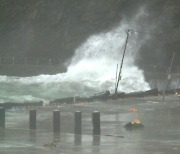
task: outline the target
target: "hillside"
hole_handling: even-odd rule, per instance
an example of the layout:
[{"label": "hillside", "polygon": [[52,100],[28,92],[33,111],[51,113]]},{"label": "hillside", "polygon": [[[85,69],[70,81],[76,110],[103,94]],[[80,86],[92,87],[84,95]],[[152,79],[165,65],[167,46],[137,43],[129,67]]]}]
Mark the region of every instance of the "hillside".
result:
[{"label": "hillside", "polygon": [[144,64],[163,65],[169,65],[172,56],[172,52],[176,52],[175,65],[180,65],[180,61],[179,59],[180,55],[179,51],[180,47],[180,1],[178,0],[98,0],[41,0],[0,0],[0,56],[31,57],[45,57],[65,59],[70,58],[73,54],[76,48],[87,38],[92,34],[107,31],[111,29],[123,20],[131,20],[141,7],[145,7],[147,16],[139,20],[140,26],[139,30],[151,33],[151,39],[140,47],[140,53],[136,58],[136,62],[140,67]]}]

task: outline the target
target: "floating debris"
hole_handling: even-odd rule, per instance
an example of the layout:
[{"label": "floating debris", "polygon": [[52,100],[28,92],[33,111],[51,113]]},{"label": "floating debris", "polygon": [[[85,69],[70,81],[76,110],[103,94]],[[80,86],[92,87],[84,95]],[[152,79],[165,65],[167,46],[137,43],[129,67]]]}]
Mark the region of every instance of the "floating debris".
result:
[{"label": "floating debris", "polygon": [[127,129],[134,129],[139,128],[143,128],[144,126],[141,122],[140,120],[135,120],[135,121],[127,123],[124,127]]}]

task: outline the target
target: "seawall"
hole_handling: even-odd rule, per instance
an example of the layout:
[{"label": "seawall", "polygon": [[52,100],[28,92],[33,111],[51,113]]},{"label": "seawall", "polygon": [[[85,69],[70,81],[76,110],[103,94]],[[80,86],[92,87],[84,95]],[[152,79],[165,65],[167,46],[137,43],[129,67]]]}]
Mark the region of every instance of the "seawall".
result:
[{"label": "seawall", "polygon": [[0,64],[0,75],[15,76],[25,77],[30,76],[36,76],[42,74],[56,74],[66,72],[66,67],[62,65],[58,66],[43,65],[39,65],[23,64],[25,65],[19,64]]}]

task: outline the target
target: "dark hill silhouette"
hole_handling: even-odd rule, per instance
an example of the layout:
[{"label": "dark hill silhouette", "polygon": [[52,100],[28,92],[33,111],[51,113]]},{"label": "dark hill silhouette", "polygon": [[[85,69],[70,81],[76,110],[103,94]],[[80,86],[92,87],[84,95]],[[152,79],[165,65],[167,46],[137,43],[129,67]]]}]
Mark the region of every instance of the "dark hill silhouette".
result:
[{"label": "dark hill silhouette", "polygon": [[143,45],[140,50],[140,54],[137,56],[136,61],[139,66],[142,66],[142,64],[169,65],[173,51],[177,53],[175,61],[175,66],[180,64],[179,56],[180,26],[180,1],[178,0],[120,0],[32,0],[28,1],[22,0],[0,0],[0,55],[3,56],[32,57],[41,57],[66,59],[71,57],[73,54],[75,49],[87,38],[92,34],[107,31],[116,26],[123,19],[129,20],[135,15],[142,6],[145,6],[148,15],[146,19],[140,20],[141,30],[146,31],[149,25],[156,27],[150,32],[152,36],[150,40]]}]

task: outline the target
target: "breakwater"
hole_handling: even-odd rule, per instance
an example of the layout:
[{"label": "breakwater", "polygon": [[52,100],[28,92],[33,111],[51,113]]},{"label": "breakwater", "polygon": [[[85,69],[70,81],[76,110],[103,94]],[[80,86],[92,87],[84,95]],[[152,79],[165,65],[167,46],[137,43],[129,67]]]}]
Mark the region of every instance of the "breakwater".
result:
[{"label": "breakwater", "polygon": [[[49,102],[49,105],[54,105],[69,104],[85,102],[103,101],[111,100],[124,99],[140,98],[144,98],[154,96],[162,95],[163,93],[163,91],[158,91],[158,89],[151,89],[153,90],[143,91],[127,93],[121,92],[122,93],[112,94],[108,91],[103,92],[95,94],[96,95],[85,97],[78,96],[76,97],[69,97],[56,99]],[[180,89],[174,89],[172,90],[166,90],[165,93],[166,95],[170,95],[177,94],[177,96],[180,92]]]}]

